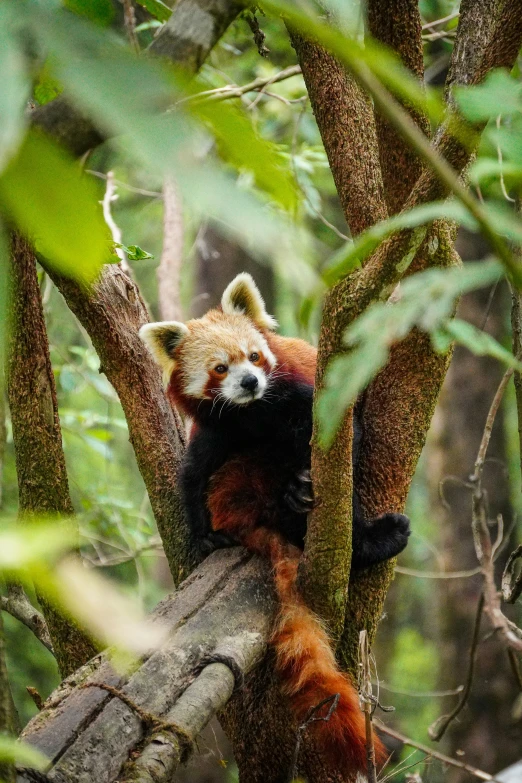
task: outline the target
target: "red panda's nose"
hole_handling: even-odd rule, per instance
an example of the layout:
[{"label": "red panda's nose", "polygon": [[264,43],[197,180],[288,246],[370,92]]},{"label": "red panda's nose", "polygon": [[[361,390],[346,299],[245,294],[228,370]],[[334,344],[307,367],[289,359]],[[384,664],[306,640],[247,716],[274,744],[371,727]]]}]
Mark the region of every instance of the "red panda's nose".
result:
[{"label": "red panda's nose", "polygon": [[251,374],[246,374],[242,379],[240,384],[242,388],[252,392],[257,388],[258,384],[258,379],[255,375]]}]

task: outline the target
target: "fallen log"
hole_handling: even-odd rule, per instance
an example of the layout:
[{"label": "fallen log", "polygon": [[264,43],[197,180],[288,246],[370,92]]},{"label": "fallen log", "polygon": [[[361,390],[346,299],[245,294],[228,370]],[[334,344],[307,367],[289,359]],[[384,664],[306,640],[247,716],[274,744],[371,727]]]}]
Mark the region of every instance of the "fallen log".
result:
[{"label": "fallen log", "polygon": [[177,592],[161,601],[149,618],[152,625],[161,624],[169,629],[161,648],[150,651],[129,674],[118,672],[112,664],[110,652],[101,653],[64,681],[46,701],[41,712],[33,718],[22,733],[22,739],[45,754],[50,762],[41,779],[30,770],[19,769],[17,783],[28,783],[37,779],[67,783],[155,782],[171,780],[173,772],[191,753],[194,739],[218,710],[225,705],[235,688],[263,657],[274,608],[274,601],[266,564],[240,548],[215,552],[185,580]]}]

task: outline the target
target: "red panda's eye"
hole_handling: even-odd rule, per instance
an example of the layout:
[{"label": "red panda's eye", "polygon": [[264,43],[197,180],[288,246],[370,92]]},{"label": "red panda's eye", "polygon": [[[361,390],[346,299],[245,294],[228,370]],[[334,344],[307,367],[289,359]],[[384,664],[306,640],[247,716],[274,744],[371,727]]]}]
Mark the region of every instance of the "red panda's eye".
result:
[{"label": "red panda's eye", "polygon": [[219,374],[223,374],[227,372],[228,368],[226,365],[222,364],[219,365],[215,367],[215,372],[217,372]]},{"label": "red panda's eye", "polygon": [[259,360],[259,355],[257,352],[253,352],[250,356],[249,359],[251,362],[255,362]]}]

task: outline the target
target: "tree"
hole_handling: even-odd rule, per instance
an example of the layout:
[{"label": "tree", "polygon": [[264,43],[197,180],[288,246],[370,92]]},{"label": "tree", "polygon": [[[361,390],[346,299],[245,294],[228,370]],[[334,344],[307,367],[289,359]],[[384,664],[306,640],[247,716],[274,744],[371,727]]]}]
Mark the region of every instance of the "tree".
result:
[{"label": "tree", "polygon": [[[158,373],[136,333],[149,316],[138,286],[121,264],[104,265],[104,235],[92,211],[92,198],[75,184],[60,200],[64,211],[73,192],[85,202],[86,222],[68,225],[41,198],[50,171],[61,172],[68,183],[74,167],[34,131],[41,128],[79,157],[110,136],[124,133],[129,152],[156,170],[166,167],[194,208],[199,201],[213,217],[229,220],[235,233],[270,251],[283,231],[288,237],[286,263],[308,280],[308,312],[317,309],[327,283],[319,330],[319,358],[312,470],[317,505],[311,515],[299,581],[305,597],[328,625],[340,661],[354,677],[358,670],[359,631],[365,629],[373,641],[393,571],[393,562],[359,574],[350,574],[352,489],[356,480],[367,515],[402,510],[450,359],[452,338],[520,366],[493,341],[482,341],[450,316],[461,289],[483,286],[503,269],[518,286],[522,275],[503,234],[520,243],[520,226],[497,208],[494,188],[482,205],[462,182],[489,118],[497,115],[500,84],[504,114],[518,107],[518,83],[507,75],[489,76],[493,68],[513,68],[522,42],[522,7],[519,0],[463,0],[446,84],[445,103],[423,87],[422,24],[417,3],[401,0],[391,12],[384,2],[369,0],[365,49],[355,39],[337,32],[335,14],[330,24],[282,3],[264,3],[266,14],[282,14],[295,50],[353,242],[342,248],[318,279],[301,262],[307,244],[280,211],[267,216],[252,193],[238,194],[219,170],[209,164],[203,181],[188,149],[187,136],[203,123],[210,130],[228,164],[251,172],[258,190],[289,213],[294,208],[296,193],[277,153],[262,141],[242,115],[215,98],[233,97],[231,88],[204,101],[202,83],[189,80],[243,7],[237,3],[180,1],[172,13],[159,2],[143,3],[164,24],[148,47],[150,56],[137,58],[106,32],[60,10],[53,16],[45,5],[27,2],[24,20],[10,2],[4,35],[16,88],[9,99],[15,122],[5,127],[6,165],[0,184],[0,198],[7,220],[37,241],[38,259],[93,342],[105,374],[119,396],[174,582],[178,584],[193,568],[175,482],[186,436],[179,418],[166,402]],[[90,736],[112,738],[100,755],[107,781],[118,777],[122,760],[143,736],[144,726],[163,732],[162,743],[172,772],[204,720],[192,722],[148,673],[161,659],[169,672],[178,647],[163,656],[154,652],[129,680],[114,673],[103,656],[94,663],[95,679],[110,689],[73,689],[94,671],[91,664],[63,685],[69,701],[26,731],[31,743],[59,757],[49,778],[92,779],[102,774],[89,750]],[[228,702],[223,718],[243,780],[284,780],[291,770],[297,740],[272,671],[270,653],[258,665],[260,639],[266,638],[271,604],[261,566],[240,555],[220,555],[201,566],[197,576],[232,597],[237,611],[232,637],[239,670],[248,673],[247,685],[233,694],[230,672],[208,668],[200,675],[221,683],[205,716]],[[15,309],[11,337],[10,404],[13,424],[20,413],[19,438],[13,425],[22,507],[34,513],[71,512],[65,480],[59,485],[60,503],[48,503],[47,496],[64,471],[56,406],[42,405],[42,428],[35,427],[20,406],[36,396],[18,361],[28,312],[36,334],[26,365],[49,368],[33,253],[26,241],[14,236],[12,260],[15,300],[34,310]],[[52,67],[65,92],[31,112],[29,133],[25,137],[22,111],[27,74],[11,36],[52,50]],[[86,663],[94,650],[88,635],[43,600],[47,623],[63,675]],[[179,645],[191,643],[178,618],[194,612],[193,633],[204,627],[212,640],[223,640],[208,618],[211,590],[193,596],[195,580],[188,578],[182,599],[162,606]],[[499,261],[462,271],[454,247],[455,219],[481,229]],[[297,769],[311,780],[341,780],[335,770],[325,771],[319,750],[309,737],[300,746]],[[364,386],[362,460],[352,477],[352,405]],[[511,137],[498,136],[515,186],[521,182],[520,164],[513,150],[520,133],[515,121]],[[125,779],[147,780],[144,765],[156,763],[158,748],[152,742],[124,773]],[[71,725],[57,732],[57,715],[70,716],[73,703],[82,717],[83,733],[72,742]],[[195,660],[170,675],[179,693],[206,650],[200,650]],[[184,65],[186,70],[157,67],[153,54]],[[125,3],[125,23],[135,46],[131,3]],[[384,304],[400,282],[402,292],[394,309]],[[124,723],[132,724],[130,744],[121,743]],[[47,460],[42,470],[29,471],[37,455]],[[245,642],[244,634],[255,617],[256,634]],[[70,258],[81,252],[84,261],[75,272]],[[30,210],[32,188],[40,197],[35,212]],[[159,115],[177,95],[176,111]],[[370,352],[361,323],[375,340]],[[488,125],[484,135],[486,145],[496,138]],[[52,376],[47,372],[49,400],[53,401]],[[231,612],[217,616],[226,628]],[[257,589],[261,606],[251,606]]]}]

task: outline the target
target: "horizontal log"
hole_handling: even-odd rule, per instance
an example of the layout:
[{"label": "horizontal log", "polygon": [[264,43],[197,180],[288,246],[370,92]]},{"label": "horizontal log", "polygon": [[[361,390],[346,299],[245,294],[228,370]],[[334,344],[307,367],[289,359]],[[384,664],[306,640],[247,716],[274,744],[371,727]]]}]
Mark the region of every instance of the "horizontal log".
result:
[{"label": "horizontal log", "polygon": [[[214,553],[184,582],[176,593],[163,600],[151,615],[150,624],[168,626],[168,636],[161,647],[150,652],[130,675],[118,673],[111,665],[109,653],[102,653],[69,678],[47,699],[42,711],[28,724],[21,737],[49,758],[47,780],[59,783],[112,783],[118,779],[128,781],[169,780],[151,776],[154,766],[163,762],[172,770],[188,755],[190,743],[217,710],[228,701],[234,686],[234,673],[247,674],[263,656],[274,606],[266,564],[239,548]],[[219,662],[205,665],[205,658],[214,654],[222,660],[234,659],[231,668]],[[30,783],[32,774],[20,770],[17,783]],[[84,687],[97,682],[116,690],[116,694],[96,687]],[[138,745],[142,755],[135,758]],[[172,730],[173,723],[179,728],[179,732]]]}]

